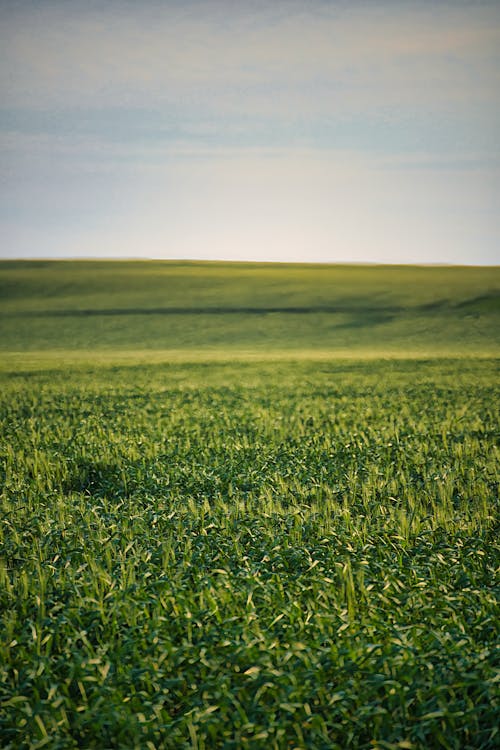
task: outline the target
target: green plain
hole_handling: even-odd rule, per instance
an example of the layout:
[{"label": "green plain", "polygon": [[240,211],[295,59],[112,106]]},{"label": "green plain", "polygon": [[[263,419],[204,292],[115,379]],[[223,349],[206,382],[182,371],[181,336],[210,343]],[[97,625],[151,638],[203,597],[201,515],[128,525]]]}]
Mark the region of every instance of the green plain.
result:
[{"label": "green plain", "polygon": [[500,268],[469,267],[339,266],[165,262],[100,262],[0,262],[0,348],[6,352],[64,351],[87,352],[107,358],[115,352],[155,351],[180,352],[199,359],[201,350],[224,357],[232,355],[327,352],[339,355],[428,356],[497,355],[500,340]]},{"label": "green plain", "polygon": [[498,748],[499,651],[498,442],[499,268],[317,266],[152,262],[2,262],[0,274],[0,746],[9,750],[85,748],[186,748],[455,749]]}]

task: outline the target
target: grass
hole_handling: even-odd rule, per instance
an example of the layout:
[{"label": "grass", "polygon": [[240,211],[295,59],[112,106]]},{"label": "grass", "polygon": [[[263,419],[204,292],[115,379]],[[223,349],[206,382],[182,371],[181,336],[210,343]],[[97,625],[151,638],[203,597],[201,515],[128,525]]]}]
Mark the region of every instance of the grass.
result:
[{"label": "grass", "polygon": [[325,351],[335,355],[364,356],[366,350],[384,357],[388,351],[404,355],[434,356],[497,355],[500,342],[500,268],[317,266],[298,265],[148,262],[4,262],[0,264],[0,350],[6,352],[73,351],[108,354],[112,351],[180,351],[198,358],[200,350],[226,356],[250,353]]},{"label": "grass", "polygon": [[[249,331],[256,312],[227,313],[219,324],[237,314],[249,325],[239,345],[202,341],[197,350],[185,337],[170,351],[172,315],[160,314],[164,339],[146,338],[134,352],[137,328],[106,348],[95,325],[104,314],[46,316],[53,330],[45,349],[34,325],[20,333],[16,348],[4,352],[1,369],[0,528],[0,738],[5,749],[52,748],[380,748],[493,748],[498,746],[498,363],[495,339],[494,270],[480,271],[467,287],[466,269],[419,269],[437,278],[408,294],[408,311],[395,316],[407,334],[403,345],[381,324],[373,327],[370,345],[360,346],[355,328],[341,358],[337,340],[274,332],[273,349],[252,347]],[[54,285],[50,309],[119,309],[139,302],[111,287],[98,303],[98,283],[81,300],[78,285],[96,278],[98,266],[4,264],[6,326],[41,307],[45,268]],[[458,284],[447,292],[449,328],[441,331],[443,353],[428,343],[429,356],[410,341],[420,313],[410,310],[435,298],[447,275]],[[393,269],[357,269],[365,297],[363,317],[384,285],[390,289]],[[466,299],[476,299],[476,339],[471,333],[466,357],[455,354]],[[228,275],[245,275],[247,267],[209,266],[205,269],[228,288],[217,304],[234,305]],[[78,336],[68,339],[71,322],[94,327],[94,357]],[[317,272],[302,288],[302,307],[312,306]],[[74,290],[71,303],[62,301],[61,277]],[[270,274],[277,285],[278,269],[254,266],[251,274]],[[325,276],[346,271],[354,286],[356,269],[323,269]],[[144,292],[141,305],[167,303]],[[215,313],[195,313],[202,327]],[[403,307],[404,287],[392,305]],[[202,265],[192,268],[206,282]]]}]

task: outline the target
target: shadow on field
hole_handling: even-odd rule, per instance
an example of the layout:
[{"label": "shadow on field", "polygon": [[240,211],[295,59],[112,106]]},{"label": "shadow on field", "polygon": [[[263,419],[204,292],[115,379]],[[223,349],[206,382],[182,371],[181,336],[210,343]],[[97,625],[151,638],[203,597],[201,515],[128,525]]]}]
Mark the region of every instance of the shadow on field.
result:
[{"label": "shadow on field", "polygon": [[129,493],[127,478],[124,468],[118,465],[101,462],[95,462],[80,460],[72,466],[72,470],[66,478],[62,488],[65,493],[85,493],[97,497],[126,497]]},{"label": "shadow on field", "polygon": [[337,323],[335,327],[338,329],[350,329],[387,324],[394,320],[398,316],[395,314],[391,314],[380,310],[368,312],[364,310],[362,311],[358,311],[358,314],[351,313],[351,319],[342,323]]},{"label": "shadow on field", "polygon": [[345,297],[334,304],[302,305],[259,305],[181,306],[101,308],[83,308],[24,310],[1,313],[6,316],[34,317],[41,316],[58,318],[63,317],[133,316],[151,316],[156,315],[167,316],[190,315],[256,315],[279,314],[303,315],[316,314],[350,314],[363,319],[367,316],[386,316],[390,318],[396,315],[410,312],[422,314],[440,312],[492,312],[500,309],[500,294],[497,290],[472,298],[459,301],[452,301],[448,299],[440,299],[417,305],[387,305],[382,302],[367,304],[366,297]]},{"label": "shadow on field", "polygon": [[367,306],[361,301],[357,300],[337,305],[295,306],[222,306],[198,307],[194,306],[178,307],[102,308],[48,310],[28,311],[17,311],[11,315],[26,317],[34,317],[38,316],[53,317],[77,317],[159,315],[164,316],[191,315],[253,315],[284,314],[301,315],[329,313],[366,314],[378,313],[393,314],[401,313],[408,308],[397,306]]}]

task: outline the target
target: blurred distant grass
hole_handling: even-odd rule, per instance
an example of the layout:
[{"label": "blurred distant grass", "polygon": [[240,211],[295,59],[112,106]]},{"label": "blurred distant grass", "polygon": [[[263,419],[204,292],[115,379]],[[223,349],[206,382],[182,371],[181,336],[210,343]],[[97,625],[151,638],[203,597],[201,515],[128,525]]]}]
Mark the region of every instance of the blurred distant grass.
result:
[{"label": "blurred distant grass", "polygon": [[71,351],[180,350],[235,353],[313,350],[321,351],[413,355],[496,354],[500,340],[500,268],[282,265],[173,262],[0,262],[0,348],[6,352],[65,350]]}]

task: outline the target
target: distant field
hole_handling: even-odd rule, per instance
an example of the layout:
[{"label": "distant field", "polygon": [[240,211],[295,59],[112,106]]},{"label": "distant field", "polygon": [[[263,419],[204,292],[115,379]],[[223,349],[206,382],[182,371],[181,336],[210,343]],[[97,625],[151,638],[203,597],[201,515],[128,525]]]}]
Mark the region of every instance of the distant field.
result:
[{"label": "distant field", "polygon": [[186,358],[199,357],[201,352],[223,355],[274,354],[294,352],[397,356],[474,355],[497,355],[500,342],[500,268],[278,265],[170,262],[0,262],[0,348],[6,352],[89,352],[109,358],[111,352],[162,351]]},{"label": "distant field", "polygon": [[498,411],[499,395],[499,269],[282,266],[168,263],[81,263],[0,263],[0,746],[8,750],[88,748],[150,750],[345,750],[494,750],[499,742],[499,511]]}]

